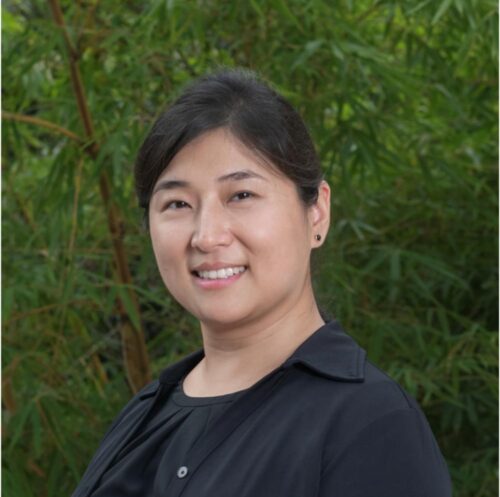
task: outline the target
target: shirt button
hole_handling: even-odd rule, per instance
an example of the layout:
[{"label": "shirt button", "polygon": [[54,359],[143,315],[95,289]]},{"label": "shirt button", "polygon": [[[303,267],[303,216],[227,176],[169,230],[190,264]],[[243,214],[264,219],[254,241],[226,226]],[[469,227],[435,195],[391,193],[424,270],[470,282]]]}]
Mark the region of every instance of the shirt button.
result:
[{"label": "shirt button", "polygon": [[188,473],[188,468],[185,466],[181,466],[177,471],[177,477],[181,479],[185,477]]}]

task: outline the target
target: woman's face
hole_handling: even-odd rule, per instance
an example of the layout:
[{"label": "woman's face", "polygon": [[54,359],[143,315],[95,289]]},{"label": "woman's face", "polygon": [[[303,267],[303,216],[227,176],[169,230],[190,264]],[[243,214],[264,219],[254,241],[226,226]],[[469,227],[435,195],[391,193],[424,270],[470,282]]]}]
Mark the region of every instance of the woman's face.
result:
[{"label": "woman's face", "polygon": [[311,248],[320,244],[315,240],[314,224],[319,216],[314,206],[308,209],[300,202],[295,186],[291,180],[267,166],[225,130],[219,129],[202,135],[179,151],[156,183],[151,200],[149,214],[150,229],[153,247],[160,272],[166,287],[180,304],[207,325],[227,327],[252,323],[274,314],[279,315],[293,309],[310,289],[309,261]]}]

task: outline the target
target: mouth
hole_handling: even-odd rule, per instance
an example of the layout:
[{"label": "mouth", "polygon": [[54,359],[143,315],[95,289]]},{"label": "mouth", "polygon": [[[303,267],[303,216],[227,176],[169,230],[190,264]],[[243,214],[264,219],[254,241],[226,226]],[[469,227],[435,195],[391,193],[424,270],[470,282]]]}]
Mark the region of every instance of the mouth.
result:
[{"label": "mouth", "polygon": [[221,268],[216,270],[196,271],[192,271],[193,275],[203,280],[224,280],[243,273],[247,270],[247,266],[236,266],[232,267]]}]

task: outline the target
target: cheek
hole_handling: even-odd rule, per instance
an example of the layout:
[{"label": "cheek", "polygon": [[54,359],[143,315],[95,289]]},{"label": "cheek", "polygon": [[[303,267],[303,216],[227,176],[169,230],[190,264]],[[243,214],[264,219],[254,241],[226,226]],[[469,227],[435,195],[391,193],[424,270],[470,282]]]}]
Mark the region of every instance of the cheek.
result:
[{"label": "cheek", "polygon": [[180,247],[178,238],[174,238],[174,233],[166,230],[157,230],[151,229],[151,237],[152,245],[158,267],[164,279],[170,274],[174,272],[176,267],[179,267],[179,263]]},{"label": "cheek", "polygon": [[278,210],[260,221],[252,224],[251,238],[254,242],[253,251],[258,259],[262,258],[262,262],[276,269],[291,265],[299,272],[301,267],[308,267],[310,253],[309,232],[307,222],[302,213],[291,208]]},{"label": "cheek", "polygon": [[166,288],[173,298],[188,309],[187,303],[190,301],[186,294],[186,278],[189,273],[185,270],[186,266],[186,262],[184,254],[184,248],[178,236],[172,232],[167,232],[163,230],[159,233],[151,230],[151,235],[152,245],[159,272]]}]

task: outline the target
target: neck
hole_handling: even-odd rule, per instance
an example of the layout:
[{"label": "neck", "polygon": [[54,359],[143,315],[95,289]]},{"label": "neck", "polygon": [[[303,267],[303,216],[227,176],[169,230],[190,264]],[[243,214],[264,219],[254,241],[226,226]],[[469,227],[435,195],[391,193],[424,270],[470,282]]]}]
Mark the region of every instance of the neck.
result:
[{"label": "neck", "polygon": [[245,323],[230,329],[218,329],[202,323],[202,329],[205,357],[188,376],[183,384],[187,395],[198,396],[220,395],[248,388],[268,373],[279,366],[315,331],[324,324],[313,296],[311,288],[307,296],[287,309],[277,310],[271,315],[252,323]]}]

